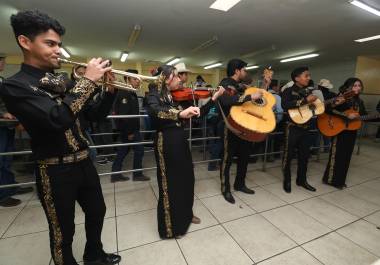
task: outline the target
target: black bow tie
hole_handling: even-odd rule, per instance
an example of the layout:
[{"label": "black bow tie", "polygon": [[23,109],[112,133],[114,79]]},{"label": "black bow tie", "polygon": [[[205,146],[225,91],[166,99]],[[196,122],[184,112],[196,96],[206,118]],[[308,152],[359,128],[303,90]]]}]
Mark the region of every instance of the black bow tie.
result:
[{"label": "black bow tie", "polygon": [[56,93],[60,94],[64,94],[66,91],[67,86],[69,81],[68,77],[66,73],[61,73],[55,74],[51,73],[47,73],[44,77],[40,79],[39,83],[40,87],[46,90]]}]

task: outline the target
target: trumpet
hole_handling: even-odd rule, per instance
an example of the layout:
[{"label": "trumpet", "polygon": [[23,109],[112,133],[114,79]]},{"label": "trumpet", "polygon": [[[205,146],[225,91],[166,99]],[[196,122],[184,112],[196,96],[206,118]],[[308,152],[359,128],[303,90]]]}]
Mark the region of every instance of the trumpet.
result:
[{"label": "trumpet", "polygon": [[[144,81],[149,82],[158,80],[158,76],[146,76],[115,69],[111,69],[110,72],[125,77],[125,76],[139,79],[140,81]],[[110,82],[106,81],[103,77],[103,81],[99,81],[103,86],[108,85],[113,86],[120,89],[125,90],[133,91],[137,91],[138,90],[127,84],[117,81]],[[62,58],[58,58],[58,61],[61,63],[79,66],[87,67],[87,64],[73,61]],[[78,79],[81,77],[74,70],[73,74],[76,79]]]}]

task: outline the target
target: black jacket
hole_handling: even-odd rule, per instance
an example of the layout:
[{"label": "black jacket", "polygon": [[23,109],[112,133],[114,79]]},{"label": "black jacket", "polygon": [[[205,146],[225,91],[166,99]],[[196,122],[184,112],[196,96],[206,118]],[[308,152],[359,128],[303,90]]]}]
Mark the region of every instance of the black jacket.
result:
[{"label": "black jacket", "polygon": [[[119,90],[117,94],[116,99],[114,105],[114,111],[116,115],[140,115],[138,97],[136,93],[131,91]],[[118,130],[122,131],[128,134],[131,134],[135,132],[140,130],[140,118],[128,118],[124,119],[116,119],[116,123]]]},{"label": "black jacket", "polygon": [[[0,89],[0,95],[3,99],[9,112],[16,116],[31,137],[31,148],[36,159],[42,159],[66,155],[72,153],[88,148],[88,140],[84,137],[78,117],[89,98],[94,94],[96,88],[96,84],[90,80],[85,78],[80,79],[74,88],[63,94],[53,94],[45,89],[46,82],[55,85],[54,79],[51,83],[47,77],[46,72],[42,70],[26,64],[22,64],[20,71],[13,76],[4,81]],[[86,111],[95,111],[91,108]]]}]

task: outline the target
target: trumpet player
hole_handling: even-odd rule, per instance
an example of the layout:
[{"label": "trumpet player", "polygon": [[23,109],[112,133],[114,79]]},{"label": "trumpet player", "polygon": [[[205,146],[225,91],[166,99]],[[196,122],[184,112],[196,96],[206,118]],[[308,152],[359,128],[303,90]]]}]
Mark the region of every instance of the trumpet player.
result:
[{"label": "trumpet player", "polygon": [[[139,106],[139,102],[137,94],[133,91],[119,90],[114,105],[114,111],[116,115],[140,115]],[[140,118],[125,118],[121,119],[116,119],[116,126],[119,131],[122,142],[125,143],[141,142],[142,140],[140,129]],[[144,145],[134,145],[132,146],[123,146],[118,149],[117,154],[112,166],[112,172],[118,172],[122,170],[123,161],[132,147],[134,152],[133,167],[134,170],[142,168],[142,162],[144,154]],[[133,88],[138,90],[140,87],[140,78],[124,76],[125,82]],[[142,171],[135,171],[133,174],[133,181],[150,181],[149,177],[143,175]],[[129,180],[129,177],[120,173],[111,174],[111,182],[124,181]],[[138,71],[134,69],[129,69],[125,72],[138,74]]]},{"label": "trumpet player", "polygon": [[89,99],[96,91],[97,86],[95,82],[101,79],[111,68],[107,66],[108,61],[104,61],[100,58],[89,60],[84,76],[75,85],[72,89],[68,90],[66,76],[55,74],[54,70],[60,67],[59,59],[60,55],[61,37],[65,33],[65,29],[57,20],[37,10],[31,11],[21,11],[11,17],[11,24],[18,44],[23,52],[24,60],[19,72],[4,81],[0,89],[0,93],[10,113],[19,120],[31,137],[31,145],[36,164],[35,170],[37,191],[49,225],[51,254],[56,265],[77,265],[72,250],[72,244],[75,227],[74,221],[75,211],[75,202],[77,201],[85,213],[86,244],[83,259],[86,265],[104,265],[117,264],[122,258],[118,255],[105,253],[101,240],[101,233],[106,209],[99,178],[96,170],[88,156],[88,143],[83,135],[78,117],[85,107]]}]

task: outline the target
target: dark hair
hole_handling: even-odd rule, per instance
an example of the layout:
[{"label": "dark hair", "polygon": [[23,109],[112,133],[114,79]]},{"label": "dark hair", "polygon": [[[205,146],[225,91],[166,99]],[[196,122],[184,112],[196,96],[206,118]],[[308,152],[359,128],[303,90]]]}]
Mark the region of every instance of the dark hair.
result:
[{"label": "dark hair", "polygon": [[176,69],[174,66],[168,65],[160,65],[156,70],[154,74],[154,76],[160,76],[158,80],[157,79],[157,84],[158,84],[157,88],[163,92],[167,92],[167,88],[165,82]]},{"label": "dark hair", "polygon": [[293,70],[291,74],[291,78],[293,82],[296,82],[295,78],[299,76],[306,71],[309,71],[309,68],[305,66],[301,67],[299,67]]},{"label": "dark hair", "polygon": [[202,82],[206,82],[205,81],[201,75],[198,75],[196,78],[196,80],[201,80]]},{"label": "dark hair", "polygon": [[247,63],[239,59],[233,59],[229,61],[227,65],[227,76],[230,77],[234,75],[235,74],[235,70],[239,70],[247,66]]},{"label": "dark hair", "polygon": [[40,10],[34,9],[36,10],[31,10],[21,11],[15,14],[10,17],[11,24],[17,41],[18,36],[24,35],[33,41],[36,36],[42,33],[46,32],[50,29],[54,30],[57,34],[61,36],[65,34],[65,29],[56,19],[52,18],[46,14],[39,11]]},{"label": "dark hair", "polygon": [[339,89],[340,92],[344,92],[351,89],[357,81],[361,84],[363,90],[364,86],[362,80],[358,78],[352,77],[350,79],[349,77]]}]

